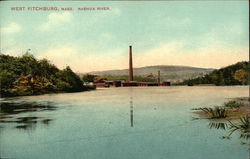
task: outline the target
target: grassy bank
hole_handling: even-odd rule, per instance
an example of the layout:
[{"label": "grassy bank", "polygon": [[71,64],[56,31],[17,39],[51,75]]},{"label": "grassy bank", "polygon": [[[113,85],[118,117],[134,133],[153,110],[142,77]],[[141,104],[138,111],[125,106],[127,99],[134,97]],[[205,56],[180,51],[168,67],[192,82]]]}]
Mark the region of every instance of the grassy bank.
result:
[{"label": "grassy bank", "polygon": [[193,112],[197,114],[204,118],[210,119],[223,121],[230,120],[237,120],[241,118],[241,117],[248,116],[250,117],[250,113],[249,98],[247,97],[243,97],[241,98],[237,98],[231,99],[228,101],[227,101],[222,105],[221,106],[207,107],[194,108],[195,112]]},{"label": "grassy bank", "polygon": [[206,107],[194,108],[194,113],[198,114],[201,118],[194,118],[197,119],[208,119],[210,120],[209,127],[212,128],[227,130],[230,132],[227,136],[222,136],[222,139],[230,139],[231,134],[235,132],[239,132],[240,136],[240,138],[248,140],[250,139],[250,107],[249,103],[250,99],[249,97],[244,97],[242,98],[235,98],[225,102],[222,106]]}]

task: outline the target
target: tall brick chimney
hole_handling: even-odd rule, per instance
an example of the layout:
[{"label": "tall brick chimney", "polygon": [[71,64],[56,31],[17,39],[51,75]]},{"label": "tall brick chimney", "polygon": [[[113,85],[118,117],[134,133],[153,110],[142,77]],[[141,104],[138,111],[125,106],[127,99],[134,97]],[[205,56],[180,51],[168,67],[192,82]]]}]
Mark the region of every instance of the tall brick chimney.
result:
[{"label": "tall brick chimney", "polygon": [[129,46],[129,81],[133,81],[133,68],[132,55],[132,46]]}]

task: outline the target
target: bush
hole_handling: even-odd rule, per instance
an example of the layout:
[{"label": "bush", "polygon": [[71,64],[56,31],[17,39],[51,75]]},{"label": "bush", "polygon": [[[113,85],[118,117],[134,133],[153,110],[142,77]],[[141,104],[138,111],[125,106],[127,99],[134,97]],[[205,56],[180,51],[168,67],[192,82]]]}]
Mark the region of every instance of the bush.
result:
[{"label": "bush", "polygon": [[224,105],[225,107],[234,108],[238,108],[244,105],[243,103],[234,101],[227,101],[229,102],[225,102]]}]

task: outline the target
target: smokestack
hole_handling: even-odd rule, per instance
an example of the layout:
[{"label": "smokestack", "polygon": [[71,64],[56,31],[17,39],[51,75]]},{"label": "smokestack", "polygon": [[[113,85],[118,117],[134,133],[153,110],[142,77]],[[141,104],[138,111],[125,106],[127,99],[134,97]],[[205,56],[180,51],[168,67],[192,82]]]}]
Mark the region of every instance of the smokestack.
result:
[{"label": "smokestack", "polygon": [[132,55],[132,46],[129,46],[129,81],[133,81],[133,68]]},{"label": "smokestack", "polygon": [[160,85],[160,71],[158,71],[158,85]]}]

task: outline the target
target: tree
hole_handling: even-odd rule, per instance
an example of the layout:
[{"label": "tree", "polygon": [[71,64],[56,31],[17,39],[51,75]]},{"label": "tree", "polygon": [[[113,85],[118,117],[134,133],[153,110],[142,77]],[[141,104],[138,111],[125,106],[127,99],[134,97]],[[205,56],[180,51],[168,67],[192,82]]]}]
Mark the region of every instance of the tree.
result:
[{"label": "tree", "polygon": [[69,91],[79,91],[83,90],[83,85],[81,80],[79,76],[78,76],[73,72],[69,66],[66,67],[66,68],[61,71],[60,70],[57,74],[57,76],[60,80],[69,84],[71,88],[70,90],[66,90]]},{"label": "tree", "polygon": [[247,84],[249,83],[248,78],[248,70],[249,62],[243,61],[244,62],[239,62],[235,64],[229,66],[216,70],[215,70],[209,74],[206,75],[200,79],[199,77],[197,78],[186,80],[182,83],[179,84],[201,84],[199,83],[206,84],[225,85],[238,85]]},{"label": "tree", "polygon": [[94,75],[89,74],[85,74],[84,76],[83,74],[82,81],[85,82],[94,82],[94,80],[96,76]]},{"label": "tree", "polygon": [[248,72],[247,71],[243,69],[240,69],[236,71],[233,76],[234,79],[242,83],[242,84],[246,84],[248,80]]},{"label": "tree", "polygon": [[41,94],[45,93],[54,92],[74,92],[79,91],[88,90],[89,88],[84,87],[81,80],[79,76],[78,76],[68,67],[62,70],[60,70],[54,65],[50,63],[47,59],[38,60],[28,52],[20,57],[15,57],[7,55],[0,54],[0,94],[3,96],[9,96],[30,95]]}]

